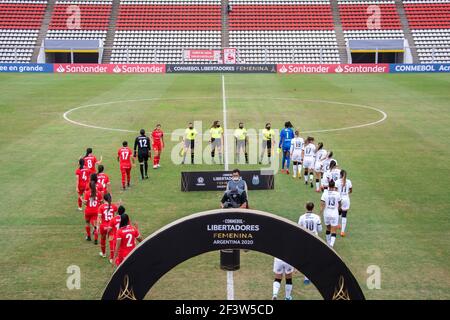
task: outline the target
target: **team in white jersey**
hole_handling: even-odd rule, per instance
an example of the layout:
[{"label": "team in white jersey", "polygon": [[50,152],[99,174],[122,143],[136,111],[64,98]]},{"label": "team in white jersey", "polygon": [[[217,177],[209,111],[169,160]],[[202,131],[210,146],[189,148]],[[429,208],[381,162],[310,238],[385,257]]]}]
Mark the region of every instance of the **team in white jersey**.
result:
[{"label": "team in white jersey", "polygon": [[346,233],[345,232],[347,224],[347,214],[350,207],[350,196],[349,196],[352,192],[352,183],[350,179],[347,179],[347,172],[344,170],[340,170],[340,178],[336,182],[336,187],[340,194],[341,198],[341,237],[345,237]]},{"label": "team in white jersey", "polygon": [[315,162],[314,169],[316,181],[316,192],[320,192],[320,182],[322,178],[323,172],[323,168],[322,168],[324,160],[328,159],[327,158],[327,152],[323,147],[323,143],[321,142],[317,144],[317,149],[315,157]]},{"label": "team in white jersey", "polygon": [[321,214],[323,214],[325,224],[327,229],[326,232],[326,239],[328,244],[333,248],[336,238],[336,234],[338,226],[339,220],[339,211],[341,207],[341,197],[340,193],[336,189],[334,180],[330,180],[328,184],[328,189],[323,192],[321,199]]},{"label": "team in white jersey", "polygon": [[291,140],[291,144],[290,153],[293,163],[293,177],[296,178],[301,174],[302,155],[304,147],[304,140],[303,138],[299,136],[299,131],[295,131],[295,138]]},{"label": "team in white jersey", "polygon": [[[307,212],[301,216],[300,217],[298,223],[298,224],[309,232],[315,235],[316,236],[320,235],[319,234],[322,230],[322,226],[320,216],[317,215],[312,212],[314,208],[314,203],[310,202],[306,203],[306,208]],[[309,284],[310,280],[305,276],[304,280],[304,284]]]},{"label": "team in white jersey", "polygon": [[[310,174],[312,175],[313,173],[315,162],[316,147],[314,143],[314,138],[312,137],[308,137],[305,145],[303,155],[303,159],[304,175],[305,185],[308,185],[309,175]],[[311,187],[313,187],[313,183],[311,181]]]}]

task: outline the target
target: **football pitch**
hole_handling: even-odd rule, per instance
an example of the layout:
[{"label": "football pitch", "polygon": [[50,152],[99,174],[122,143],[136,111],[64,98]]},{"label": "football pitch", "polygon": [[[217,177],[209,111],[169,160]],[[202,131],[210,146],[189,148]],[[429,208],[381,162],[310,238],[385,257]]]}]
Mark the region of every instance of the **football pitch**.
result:
[{"label": "football pitch", "polygon": [[[180,192],[180,172],[186,170],[223,170],[223,165],[198,164],[182,166],[171,161],[171,151],[180,141],[171,141],[171,133],[186,127],[189,121],[200,121],[205,132],[214,120],[223,120],[222,75],[51,75],[1,74],[0,79],[0,149],[1,153],[0,232],[0,299],[99,299],[113,271],[108,261],[98,255],[100,247],[85,241],[83,214],[77,210],[75,172],[78,158],[91,146],[97,157],[103,156],[103,164],[111,179],[113,202],[122,199],[131,219],[138,222],[141,234],[145,237],[172,221],[196,212],[219,208],[220,192]],[[288,119],[302,132],[324,142],[325,149],[332,150],[341,167],[346,169],[353,184],[352,205],[348,215],[347,237],[336,239],[335,249],[356,277],[367,299],[450,299],[450,168],[450,75],[443,74],[373,75],[224,75],[228,128],[235,128],[242,120],[247,128],[262,129],[267,121],[279,130]],[[147,299],[226,299],[226,273],[219,269],[219,252],[211,252],[182,263],[163,277],[147,295]],[[131,190],[120,191],[120,174],[116,156],[123,140],[132,144],[139,128],[145,128],[148,133],[160,122],[165,134],[166,147],[162,155],[160,170],[150,170],[150,180],[138,181],[138,166],[133,169]],[[307,201],[314,201],[317,214],[321,196],[298,179],[278,173],[275,178],[275,190],[250,192],[250,207],[266,211],[297,221]],[[241,270],[235,272],[235,299],[271,299],[273,258],[257,252],[241,252]],[[294,275],[293,299],[322,299],[313,285],[304,286],[302,274]],[[81,290],[69,290],[66,285],[67,268],[72,265],[80,266],[81,274]],[[367,288],[368,267],[374,265],[381,269],[381,289]],[[230,163],[230,168],[255,169],[262,166]],[[75,108],[68,116],[71,122],[63,118],[64,113]],[[207,141],[203,141],[203,151],[207,155]]]}]

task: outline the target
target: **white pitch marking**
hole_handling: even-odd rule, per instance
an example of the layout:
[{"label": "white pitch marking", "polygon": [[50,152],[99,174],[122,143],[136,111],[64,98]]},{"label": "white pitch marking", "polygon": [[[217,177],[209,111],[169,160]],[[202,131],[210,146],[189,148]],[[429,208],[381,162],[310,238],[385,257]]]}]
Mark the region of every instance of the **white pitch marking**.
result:
[{"label": "white pitch marking", "polygon": [[[80,126],[96,129],[106,130],[110,131],[129,132],[133,133],[138,132],[135,130],[121,129],[97,126],[74,121],[67,116],[74,111],[84,108],[100,106],[118,103],[136,102],[145,101],[174,100],[190,100],[209,99],[213,100],[219,98],[213,97],[188,97],[186,98],[155,98],[139,99],[115,101],[100,103],[85,105],[73,108],[67,111],[63,114],[63,118],[70,123]],[[340,128],[325,129],[302,131],[304,133],[333,132],[338,131],[349,130],[359,128],[366,127],[378,124],[386,120],[388,116],[386,112],[378,108],[366,105],[357,104],[324,100],[314,100],[291,98],[264,98],[271,100],[280,100],[306,102],[312,102],[332,104],[352,106],[362,108],[373,110],[381,114],[382,118],[376,121],[368,123],[352,126]],[[232,99],[261,100],[261,97],[228,97],[228,99]]]},{"label": "white pitch marking", "polygon": [[224,153],[223,151],[224,159],[224,170],[227,171],[229,170],[228,155],[228,140],[227,135],[228,137],[227,130],[227,113],[226,102],[225,83],[225,79],[223,74],[222,76],[222,91],[223,111],[223,127],[225,133],[224,136]]}]

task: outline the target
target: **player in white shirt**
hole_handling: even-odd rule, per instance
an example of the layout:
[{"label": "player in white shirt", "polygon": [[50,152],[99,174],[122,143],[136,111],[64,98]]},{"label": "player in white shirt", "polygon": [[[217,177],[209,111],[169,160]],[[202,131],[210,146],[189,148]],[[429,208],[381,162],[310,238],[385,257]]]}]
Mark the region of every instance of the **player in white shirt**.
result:
[{"label": "player in white shirt", "polygon": [[328,168],[329,168],[324,174],[322,181],[322,187],[324,190],[328,188],[328,184],[332,179],[335,183],[340,177],[340,172],[341,170],[337,167],[337,163],[335,160],[331,160],[329,165]]},{"label": "player in white shirt", "polygon": [[278,293],[281,286],[281,283],[284,273],[286,282],[285,287],[285,300],[292,300],[291,294],[292,290],[292,275],[294,271],[294,267],[290,265],[282,260],[274,257],[274,264],[273,271],[275,274],[275,278],[273,284],[273,293],[272,300],[277,300]]},{"label": "player in white shirt", "polygon": [[[315,160],[316,147],[314,144],[314,138],[312,137],[308,137],[304,148],[303,155],[303,161],[304,173],[305,185],[308,185],[309,173],[313,175],[314,166]],[[311,188],[313,188],[313,184],[311,181]]]},{"label": "player in white shirt", "polygon": [[337,189],[340,193],[342,206],[341,204],[341,237],[345,237],[345,233],[347,221],[347,214],[350,207],[350,198],[349,196],[352,192],[352,183],[350,179],[347,179],[347,172],[344,170],[340,170],[340,179],[336,181],[336,185]]},{"label": "player in white shirt", "polygon": [[304,140],[303,138],[299,136],[299,130],[295,131],[295,138],[291,140],[291,144],[290,153],[293,163],[293,177],[296,178],[301,175],[302,155],[304,144]]},{"label": "player in white shirt", "polygon": [[[333,152],[331,151],[330,150],[325,160],[323,161],[322,166],[322,172],[324,173],[329,170],[330,162],[334,160],[336,163],[336,164],[338,163],[336,159],[333,158]],[[323,175],[322,176],[323,178]]]},{"label": "player in white shirt", "polygon": [[316,181],[316,192],[320,192],[320,180],[322,179],[323,175],[323,161],[328,158],[327,157],[327,152],[323,147],[323,143],[319,142],[317,146],[317,149],[315,157],[315,165],[314,169]]},{"label": "player in white shirt", "polygon": [[323,214],[325,224],[327,229],[326,232],[326,239],[329,246],[333,247],[336,239],[336,235],[339,219],[339,211],[341,207],[341,198],[340,194],[335,187],[335,182],[332,180],[329,181],[328,189],[323,192],[321,199],[321,214]]},{"label": "player in white shirt", "polygon": [[[299,219],[298,224],[309,232],[315,235],[316,237],[322,230],[322,226],[320,216],[317,216],[319,215],[313,213],[314,205],[314,203],[310,202],[306,203],[306,208],[307,212],[305,214],[301,215]],[[310,280],[305,276],[304,283],[305,284],[309,284]]]}]

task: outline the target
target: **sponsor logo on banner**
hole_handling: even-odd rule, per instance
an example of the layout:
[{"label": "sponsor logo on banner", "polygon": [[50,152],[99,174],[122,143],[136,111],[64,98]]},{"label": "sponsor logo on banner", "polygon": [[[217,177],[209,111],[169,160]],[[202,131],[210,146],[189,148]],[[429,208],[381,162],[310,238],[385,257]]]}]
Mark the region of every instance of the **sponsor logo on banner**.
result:
[{"label": "sponsor logo on banner", "polygon": [[187,60],[200,60],[217,61],[220,59],[221,55],[221,50],[196,49],[185,49],[184,52],[184,59]]},{"label": "sponsor logo on banner", "polygon": [[450,72],[450,64],[391,64],[390,67],[390,72],[393,73],[424,73],[445,72]]},{"label": "sponsor logo on banner", "polygon": [[32,63],[0,63],[0,72],[4,72],[27,73],[53,73],[53,66],[52,64],[48,64],[42,63],[44,64]]},{"label": "sponsor logo on banner", "polygon": [[308,73],[371,73],[389,73],[389,64],[277,64],[277,72],[283,74]]},{"label": "sponsor logo on banner", "polygon": [[234,65],[228,64],[170,64],[166,66],[166,72],[169,73],[276,73],[276,64],[238,64]]},{"label": "sponsor logo on banner", "polygon": [[236,64],[236,56],[237,52],[236,48],[224,48],[223,51],[223,62],[226,64]]},{"label": "sponsor logo on banner", "polygon": [[59,73],[102,73],[109,74],[111,73],[118,74],[147,73],[147,74],[156,73],[165,73],[165,64],[54,64],[54,72]]}]

